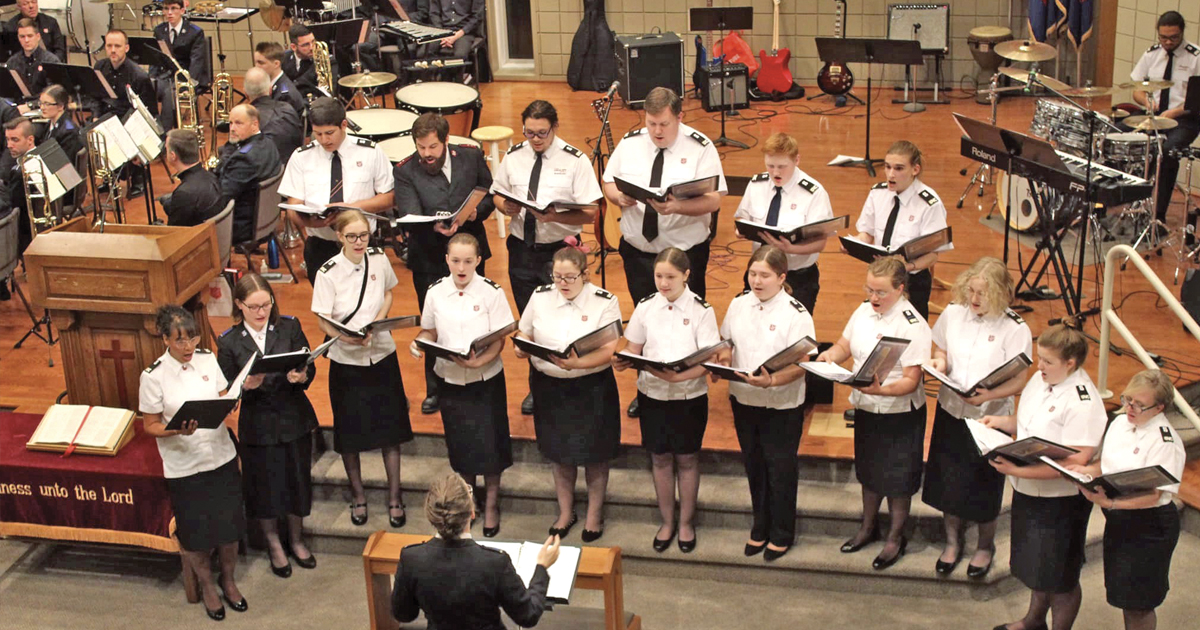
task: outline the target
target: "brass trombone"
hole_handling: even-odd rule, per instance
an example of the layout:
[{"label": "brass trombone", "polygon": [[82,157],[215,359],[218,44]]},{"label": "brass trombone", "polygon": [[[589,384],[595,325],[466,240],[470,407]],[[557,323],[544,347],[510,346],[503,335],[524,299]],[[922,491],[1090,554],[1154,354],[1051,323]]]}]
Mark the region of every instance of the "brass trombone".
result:
[{"label": "brass trombone", "polygon": [[26,208],[30,221],[31,233],[34,237],[56,226],[59,218],[56,208],[56,202],[50,201],[48,193],[48,180],[44,162],[38,155],[31,155],[27,153],[20,158],[22,179],[26,200]]},{"label": "brass trombone", "polygon": [[[109,160],[107,140],[103,133],[97,130],[93,130],[87,133],[87,143],[91,190],[94,201],[94,209],[93,226],[97,231],[102,233],[106,224],[107,211],[110,207],[119,221],[121,216],[121,199],[124,193],[116,173],[109,166]],[[106,186],[109,193],[109,203],[105,204],[101,199],[101,192]]]}]

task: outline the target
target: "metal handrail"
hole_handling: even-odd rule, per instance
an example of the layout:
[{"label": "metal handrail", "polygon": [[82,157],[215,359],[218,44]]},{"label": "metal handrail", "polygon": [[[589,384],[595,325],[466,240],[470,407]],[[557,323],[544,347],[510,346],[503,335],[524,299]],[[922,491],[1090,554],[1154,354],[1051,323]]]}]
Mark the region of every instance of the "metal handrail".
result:
[{"label": "metal handrail", "polygon": [[[1191,334],[1200,342],[1200,327],[1167,287],[1142,258],[1141,254],[1128,245],[1116,245],[1106,253],[1100,328],[1098,388],[1104,398],[1110,398],[1114,395],[1107,387],[1108,370],[1111,342],[1111,331],[1114,327],[1133,352],[1148,369],[1159,369],[1157,365],[1113,309],[1113,283],[1115,272],[1120,265],[1116,258],[1124,257],[1136,267]],[[1174,402],[1180,413],[1188,419],[1194,428],[1200,430],[1200,417],[1176,388],[1174,392]]]}]

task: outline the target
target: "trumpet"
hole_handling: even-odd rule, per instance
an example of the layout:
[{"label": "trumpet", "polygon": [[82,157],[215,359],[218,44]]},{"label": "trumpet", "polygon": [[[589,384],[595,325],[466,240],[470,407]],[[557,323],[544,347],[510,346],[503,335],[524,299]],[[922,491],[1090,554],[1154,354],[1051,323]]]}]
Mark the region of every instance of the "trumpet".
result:
[{"label": "trumpet", "polygon": [[[316,78],[317,88],[330,96],[334,95],[333,78],[329,51],[327,43],[320,41],[314,41],[313,56],[314,67]],[[310,94],[310,102],[315,96]]]},{"label": "trumpet", "polygon": [[55,203],[50,200],[48,192],[48,179],[44,161],[39,156],[26,154],[20,158],[21,162],[21,172],[26,200],[26,209],[29,216],[32,236],[36,236],[56,226],[59,218],[55,210]]}]

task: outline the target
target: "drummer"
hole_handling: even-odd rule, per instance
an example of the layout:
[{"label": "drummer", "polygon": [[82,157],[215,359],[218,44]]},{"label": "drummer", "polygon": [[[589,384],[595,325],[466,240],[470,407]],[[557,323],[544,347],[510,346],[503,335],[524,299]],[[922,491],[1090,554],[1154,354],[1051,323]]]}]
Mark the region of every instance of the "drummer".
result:
[{"label": "drummer", "polygon": [[[1132,81],[1155,80],[1173,81],[1173,86],[1153,93],[1137,90],[1132,93],[1136,103],[1156,115],[1175,120],[1179,125],[1166,131],[1161,154],[1161,170],[1157,179],[1157,201],[1154,218],[1165,223],[1179,168],[1179,159],[1171,156],[1172,151],[1190,146],[1200,133],[1200,113],[1188,113],[1183,108],[1189,79],[1200,74],[1200,48],[1184,39],[1185,20],[1179,12],[1167,11],[1160,16],[1157,23],[1157,43],[1144,52],[1130,74]],[[1157,239],[1165,237],[1166,227],[1157,226]]]}]

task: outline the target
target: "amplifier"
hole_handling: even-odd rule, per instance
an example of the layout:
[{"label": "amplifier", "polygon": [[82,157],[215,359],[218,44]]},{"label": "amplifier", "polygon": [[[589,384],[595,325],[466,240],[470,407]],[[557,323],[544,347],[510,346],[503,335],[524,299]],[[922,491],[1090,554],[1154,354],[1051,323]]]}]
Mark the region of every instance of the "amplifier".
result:
[{"label": "amplifier", "polygon": [[673,32],[658,34],[619,36],[615,38],[615,52],[617,64],[617,79],[620,83],[618,91],[623,101],[631,108],[641,108],[647,94],[655,87],[668,87],[682,98],[684,90],[683,58],[683,41]]},{"label": "amplifier", "polygon": [[717,65],[705,66],[698,70],[697,77],[699,93],[703,109],[707,112],[716,112],[723,109],[727,111],[746,109],[749,105],[749,82],[747,65],[740,63],[721,66]]},{"label": "amplifier", "polygon": [[888,40],[916,40],[920,42],[922,50],[925,54],[940,53],[945,54],[949,52],[950,8],[949,4],[890,4],[888,8]]}]

